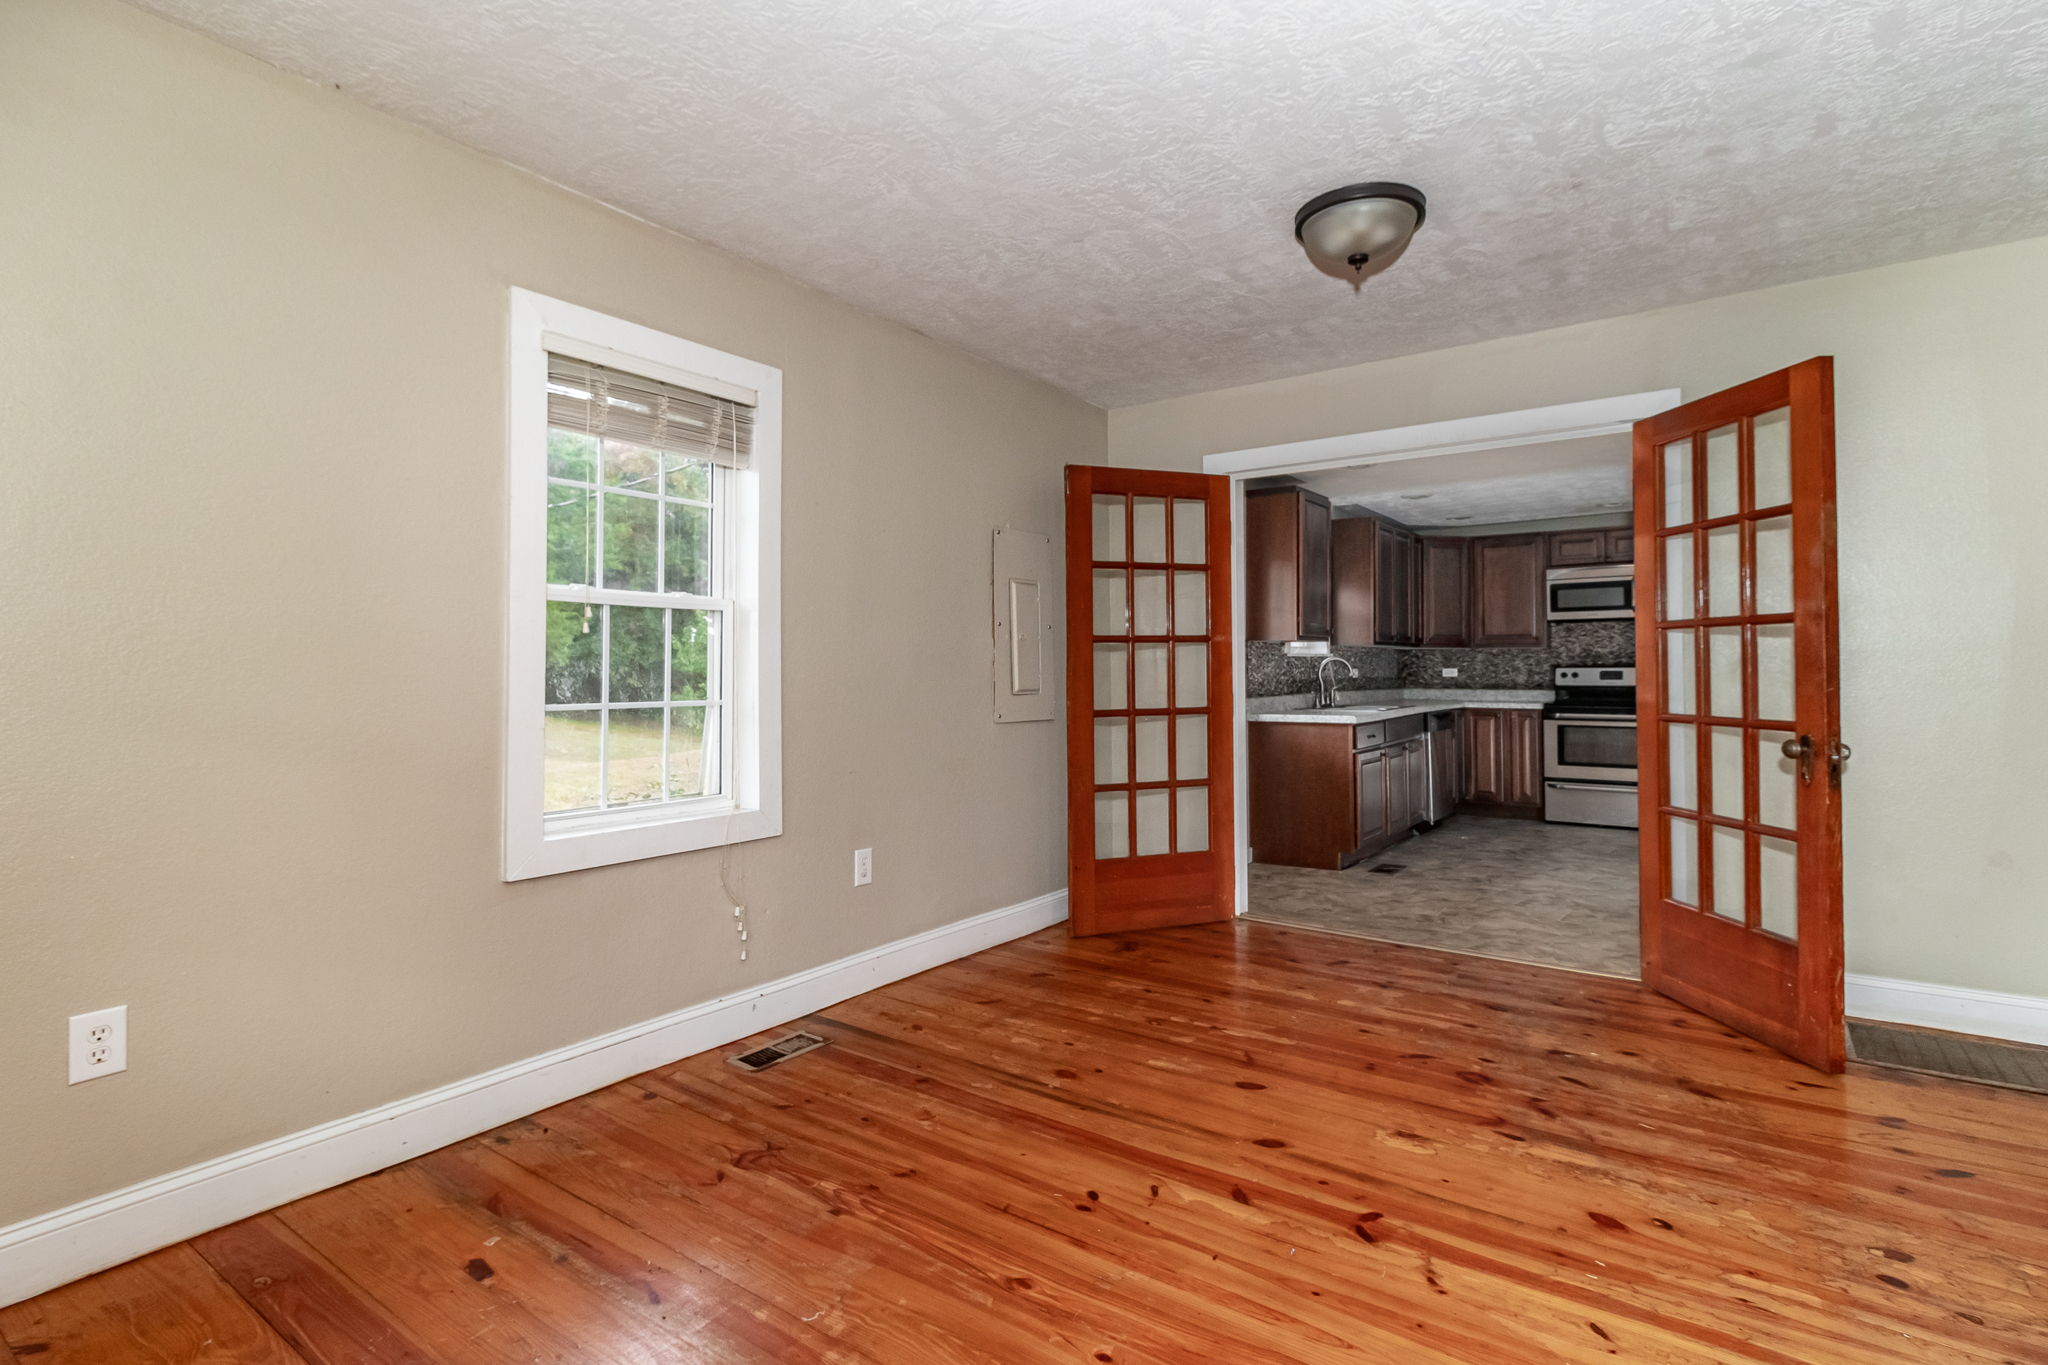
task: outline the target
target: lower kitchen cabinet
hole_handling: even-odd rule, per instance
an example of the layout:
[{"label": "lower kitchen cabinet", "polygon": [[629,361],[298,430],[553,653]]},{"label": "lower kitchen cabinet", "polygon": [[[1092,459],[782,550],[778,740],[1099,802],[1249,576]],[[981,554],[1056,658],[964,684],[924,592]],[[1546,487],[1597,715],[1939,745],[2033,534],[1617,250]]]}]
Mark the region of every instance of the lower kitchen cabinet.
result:
[{"label": "lower kitchen cabinet", "polygon": [[1258,723],[1250,725],[1247,752],[1252,853],[1257,862],[1340,870],[1409,835],[1428,817],[1430,776],[1419,716],[1373,725]]},{"label": "lower kitchen cabinet", "polygon": [[1534,709],[1466,709],[1460,713],[1460,739],[1464,777],[1463,799],[1469,804],[1498,813],[1541,817],[1542,799],[1542,713]]}]

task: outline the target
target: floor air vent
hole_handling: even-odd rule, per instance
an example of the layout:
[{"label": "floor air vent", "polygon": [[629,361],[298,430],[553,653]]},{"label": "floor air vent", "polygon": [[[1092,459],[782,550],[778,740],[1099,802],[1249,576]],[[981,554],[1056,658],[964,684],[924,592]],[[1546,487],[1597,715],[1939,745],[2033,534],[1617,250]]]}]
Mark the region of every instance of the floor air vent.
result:
[{"label": "floor air vent", "polygon": [[2038,1092],[2048,1093],[2048,1048],[1911,1027],[1851,1020],[1847,1025],[1851,1056],[1859,1061]]},{"label": "floor air vent", "polygon": [[727,1059],[734,1065],[748,1071],[759,1071],[785,1060],[825,1045],[827,1039],[805,1032],[799,1032],[764,1046]]},{"label": "floor air vent", "polygon": [[1406,865],[1397,863],[1382,863],[1368,868],[1369,873],[1392,875],[1406,870]]}]

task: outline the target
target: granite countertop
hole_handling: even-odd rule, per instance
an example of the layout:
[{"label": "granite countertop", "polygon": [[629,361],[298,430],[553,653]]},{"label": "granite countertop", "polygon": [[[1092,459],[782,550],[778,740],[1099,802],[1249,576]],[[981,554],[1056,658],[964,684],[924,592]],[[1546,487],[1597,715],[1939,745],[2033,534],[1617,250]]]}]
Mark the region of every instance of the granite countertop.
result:
[{"label": "granite countertop", "polygon": [[1315,710],[1311,693],[1248,700],[1247,721],[1354,725],[1465,708],[1502,709],[1539,709],[1555,697],[1549,690],[1463,689],[1406,689],[1338,693],[1339,707]]}]

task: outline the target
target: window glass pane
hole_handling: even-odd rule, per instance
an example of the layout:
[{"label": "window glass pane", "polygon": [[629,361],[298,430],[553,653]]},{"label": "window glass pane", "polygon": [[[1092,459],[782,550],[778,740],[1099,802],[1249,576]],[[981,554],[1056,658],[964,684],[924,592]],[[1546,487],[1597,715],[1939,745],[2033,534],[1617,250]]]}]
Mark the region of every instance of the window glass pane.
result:
[{"label": "window glass pane", "polygon": [[1709,655],[1708,662],[1711,713],[1718,716],[1739,717],[1743,716],[1743,701],[1740,626],[1714,627],[1707,631]]},{"label": "window glass pane", "polygon": [[1167,606],[1167,573],[1157,570],[1135,570],[1133,574],[1133,634],[1138,635],[1165,635],[1169,633]]},{"label": "window glass pane", "polygon": [[1744,819],[1746,786],[1744,770],[1745,731],[1728,727],[1714,727],[1710,734],[1711,786],[1711,809],[1714,814],[1728,818]]},{"label": "window glass pane", "polygon": [[1666,726],[1668,739],[1667,805],[1689,810],[1697,808],[1697,729],[1691,724],[1670,724]]},{"label": "window glass pane", "polygon": [[1123,561],[1128,558],[1125,552],[1126,499],[1122,496],[1094,495],[1091,502],[1092,534],[1091,558],[1098,561]]},{"label": "window glass pane", "polygon": [[1173,504],[1173,556],[1175,562],[1183,564],[1202,564],[1206,562],[1206,506],[1202,501],[1191,499],[1176,499]]},{"label": "window glass pane", "polygon": [[666,539],[664,569],[666,591],[708,596],[714,595],[712,568],[712,514],[710,508],[691,504],[663,503]]},{"label": "window glass pane", "polygon": [[1798,934],[1797,846],[1791,842],[1767,837],[1759,837],[1759,905],[1761,928],[1795,940]]},{"label": "window glass pane", "polygon": [[1127,570],[1095,570],[1093,574],[1093,635],[1124,635],[1129,633],[1127,610]]},{"label": "window glass pane", "polygon": [[1094,726],[1094,784],[1099,786],[1129,782],[1129,721],[1123,717],[1098,717]]},{"label": "window glass pane", "polygon": [[651,493],[658,491],[662,459],[660,451],[616,439],[607,439],[602,442],[605,481],[608,485]]},{"label": "window glass pane", "polygon": [[1758,819],[1760,823],[1786,830],[1797,830],[1798,776],[1798,761],[1783,754],[1783,745],[1795,737],[1791,732],[1759,731],[1757,737],[1759,774],[1758,787]]},{"label": "window glass pane", "polygon": [[1167,707],[1167,675],[1169,646],[1159,643],[1134,645],[1135,659],[1135,706],[1139,709],[1163,709]]},{"label": "window glass pane", "polygon": [[1120,644],[1099,644],[1094,647],[1094,707],[1098,710],[1120,710],[1129,705],[1129,646]]},{"label": "window glass pane", "polygon": [[1663,449],[1664,526],[1668,528],[1689,524],[1692,520],[1692,441],[1688,438],[1667,444]]},{"label": "window glass pane", "polygon": [[1668,620],[1694,619],[1696,609],[1693,533],[1688,532],[1669,537],[1664,541],[1665,561],[1662,588],[1664,618]]},{"label": "window glass pane", "polygon": [[1697,908],[1699,903],[1698,868],[1698,827],[1692,819],[1673,816],[1669,818],[1670,855],[1668,865],[1669,898],[1682,905]]},{"label": "window glass pane", "polygon": [[706,460],[687,457],[672,451],[664,451],[665,474],[664,491],[670,496],[687,498],[699,501],[710,501],[712,496],[712,466]]},{"label": "window glass pane", "polygon": [[1190,786],[1175,789],[1177,806],[1176,817],[1177,825],[1176,836],[1177,852],[1205,851],[1208,847],[1208,790],[1206,786]]},{"label": "window glass pane", "polygon": [[1792,528],[1789,516],[1759,520],[1755,525],[1756,546],[1754,567],[1756,610],[1759,614],[1784,614],[1793,611]]},{"label": "window glass pane", "polygon": [[661,800],[663,792],[663,749],[665,708],[612,709],[606,713],[605,762],[606,783],[605,804],[611,807]]},{"label": "window glass pane", "polygon": [[1185,713],[1175,716],[1175,780],[1201,779],[1207,777],[1207,737],[1208,717],[1206,713]]},{"label": "window glass pane", "polygon": [[1205,635],[1208,630],[1207,603],[1207,574],[1199,571],[1179,571],[1174,574],[1174,634],[1181,636]]},{"label": "window glass pane", "polygon": [[1136,722],[1136,782],[1156,782],[1168,780],[1168,718],[1163,716],[1139,717]]},{"label": "window glass pane", "polygon": [[1706,517],[1710,519],[1734,514],[1740,510],[1739,462],[1738,428],[1731,424],[1708,433],[1706,440]]},{"label": "window glass pane", "polygon": [[544,812],[553,812],[597,807],[599,801],[600,711],[547,712],[544,721]]},{"label": "window glass pane", "polygon": [[1788,623],[1759,625],[1755,630],[1757,657],[1757,718],[1790,722],[1797,719],[1795,685],[1794,626]]},{"label": "window glass pane", "polygon": [[713,708],[697,706],[671,707],[668,764],[669,797],[675,799],[713,795],[718,791],[715,756],[716,742]]},{"label": "window glass pane", "polygon": [[612,494],[603,495],[605,573],[603,587],[653,592],[657,586],[659,503],[653,499]]},{"label": "window glass pane", "polygon": [[544,692],[546,704],[596,703],[602,701],[602,624],[598,608],[573,603],[551,602],[547,603],[547,647]]},{"label": "window glass pane", "polygon": [[1741,529],[1739,525],[1732,524],[1713,528],[1706,533],[1707,565],[1708,615],[1718,617],[1741,616]]},{"label": "window glass pane", "polygon": [[1129,794],[1125,791],[1097,793],[1095,801],[1095,855],[1099,860],[1129,857]]},{"label": "window glass pane", "polygon": [[665,673],[664,663],[663,612],[660,608],[606,607],[610,623],[609,642],[609,702],[656,702],[664,700]]},{"label": "window glass pane", "polygon": [[1169,825],[1170,796],[1166,788],[1150,788],[1138,791],[1136,795],[1137,830],[1136,854],[1142,857],[1170,852]]},{"label": "window glass pane", "polygon": [[1789,440],[1789,409],[1781,408],[1757,417],[1753,424],[1753,443],[1755,506],[1760,509],[1789,504],[1791,500],[1791,486]]},{"label": "window glass pane", "polygon": [[1140,496],[1132,499],[1132,560],[1139,562],[1163,562],[1167,560],[1166,541],[1166,504],[1163,498]]},{"label": "window glass pane", "polygon": [[548,583],[565,585],[591,585],[593,568],[595,495],[587,490],[550,482],[547,486],[547,533]]},{"label": "window glass pane", "polygon": [[1697,708],[1696,691],[1695,631],[1691,629],[1665,631],[1666,652],[1665,695],[1666,711],[1675,714],[1694,714]]},{"label": "window glass pane", "polygon": [[1208,657],[1209,646],[1201,644],[1179,644],[1174,646],[1174,706],[1182,708],[1202,708],[1207,706]]},{"label": "window glass pane", "polygon": [[1713,869],[1712,912],[1728,920],[1743,921],[1746,914],[1746,883],[1745,834],[1742,830],[1716,825],[1711,828],[1712,865]]},{"label": "window glass pane", "polygon": [[595,437],[558,428],[549,428],[547,470],[550,477],[595,483],[598,458],[598,443]]},{"label": "window glass pane", "polygon": [[717,665],[717,613],[693,610],[670,611],[670,668],[669,697],[673,700],[702,700],[709,699]]}]

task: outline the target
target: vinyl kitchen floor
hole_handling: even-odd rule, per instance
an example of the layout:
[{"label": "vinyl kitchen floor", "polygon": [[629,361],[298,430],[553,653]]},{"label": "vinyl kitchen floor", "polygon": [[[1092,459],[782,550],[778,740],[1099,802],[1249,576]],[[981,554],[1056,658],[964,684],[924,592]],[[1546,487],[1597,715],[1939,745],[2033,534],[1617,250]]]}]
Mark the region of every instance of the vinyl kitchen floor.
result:
[{"label": "vinyl kitchen floor", "polygon": [[[1633,830],[1549,824],[1537,821],[1456,815],[1443,823],[1343,872],[1262,864],[1251,866],[1248,917],[1282,924],[1515,961],[1632,978],[1638,976],[1637,837]],[[1402,869],[1390,874],[1371,870],[1385,865]]]}]

